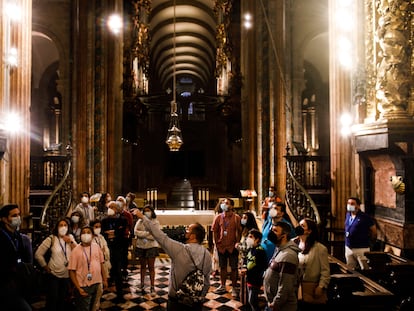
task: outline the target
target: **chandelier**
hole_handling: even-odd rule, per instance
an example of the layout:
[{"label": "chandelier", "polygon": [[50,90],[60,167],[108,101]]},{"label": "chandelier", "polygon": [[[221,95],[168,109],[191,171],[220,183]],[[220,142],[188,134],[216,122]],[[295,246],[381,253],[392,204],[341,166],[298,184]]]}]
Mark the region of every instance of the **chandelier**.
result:
[{"label": "chandelier", "polygon": [[183,140],[181,135],[181,131],[179,128],[179,117],[177,113],[176,90],[176,5],[174,0],[173,22],[173,99],[171,103],[170,112],[170,121],[167,136],[166,143],[171,151],[178,151],[183,143]]}]

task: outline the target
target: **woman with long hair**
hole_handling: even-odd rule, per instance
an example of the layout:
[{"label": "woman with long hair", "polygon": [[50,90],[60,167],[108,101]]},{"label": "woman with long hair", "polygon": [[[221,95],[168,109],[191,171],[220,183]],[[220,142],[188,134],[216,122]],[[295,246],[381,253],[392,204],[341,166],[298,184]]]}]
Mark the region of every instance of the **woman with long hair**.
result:
[{"label": "woman with long hair", "polygon": [[[152,297],[156,295],[154,287],[155,283],[155,260],[159,253],[159,245],[152,235],[145,227],[141,218],[136,223],[134,229],[134,233],[137,239],[135,254],[139,259],[140,265],[141,286],[138,287],[138,291],[144,292],[146,270],[148,266],[150,278],[150,293]],[[156,215],[154,209],[151,205],[144,205],[143,212],[144,216],[148,218],[153,224],[159,227],[159,222],[156,218]]]},{"label": "woman with long hair", "polygon": [[240,258],[241,266],[245,266],[247,262],[246,258],[248,251],[248,246],[246,242],[246,240],[248,236],[251,229],[254,229],[259,230],[258,227],[254,214],[248,211],[246,211],[242,213],[241,218],[241,224],[242,228],[241,237],[240,241],[237,246],[240,252]]},{"label": "woman with long hair", "polygon": [[299,298],[299,308],[301,311],[306,310],[313,310],[316,304],[320,310],[327,303],[327,295],[326,290],[329,284],[330,278],[330,269],[327,249],[323,244],[319,242],[319,236],[316,222],[308,218],[300,220],[299,224],[303,229],[303,234],[297,237],[295,240],[302,252],[298,254],[299,260],[301,294]]},{"label": "woman with long hair", "polygon": [[[47,273],[47,282],[48,288],[46,296],[46,310],[50,311],[55,310],[65,310],[65,306],[67,303],[67,297],[69,290],[70,281],[69,279],[68,264],[72,249],[77,245],[73,236],[69,232],[69,228],[70,224],[68,219],[60,219],[56,224],[51,235],[44,239],[38,248],[35,253],[35,257],[39,264]],[[45,256],[47,252],[50,252],[50,258],[47,262]]]}]

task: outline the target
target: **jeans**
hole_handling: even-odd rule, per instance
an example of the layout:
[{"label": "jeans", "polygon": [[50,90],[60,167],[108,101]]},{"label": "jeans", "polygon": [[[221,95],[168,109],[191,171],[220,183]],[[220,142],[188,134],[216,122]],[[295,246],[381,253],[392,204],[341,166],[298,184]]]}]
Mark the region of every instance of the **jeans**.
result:
[{"label": "jeans", "polygon": [[251,286],[249,286],[247,287],[248,301],[252,311],[256,311],[260,310],[258,305],[259,299],[258,299],[260,292],[260,288]]},{"label": "jeans", "polygon": [[87,293],[88,293],[88,296],[84,297],[79,294],[79,291],[77,291],[76,296],[76,310],[79,311],[88,311],[92,310],[93,307],[96,299],[96,295],[98,290],[99,285],[101,284],[97,283],[90,286],[82,287],[83,290]]}]

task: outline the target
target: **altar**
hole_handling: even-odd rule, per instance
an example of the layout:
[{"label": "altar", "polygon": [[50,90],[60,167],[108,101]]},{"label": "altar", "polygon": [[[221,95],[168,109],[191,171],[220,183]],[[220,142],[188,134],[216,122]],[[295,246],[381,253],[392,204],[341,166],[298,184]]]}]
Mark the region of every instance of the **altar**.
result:
[{"label": "altar", "polygon": [[161,226],[177,226],[181,225],[186,226],[197,222],[204,226],[210,226],[214,219],[215,214],[213,210],[198,210],[194,209],[180,210],[162,210],[158,209],[154,212],[156,212],[157,218]]}]

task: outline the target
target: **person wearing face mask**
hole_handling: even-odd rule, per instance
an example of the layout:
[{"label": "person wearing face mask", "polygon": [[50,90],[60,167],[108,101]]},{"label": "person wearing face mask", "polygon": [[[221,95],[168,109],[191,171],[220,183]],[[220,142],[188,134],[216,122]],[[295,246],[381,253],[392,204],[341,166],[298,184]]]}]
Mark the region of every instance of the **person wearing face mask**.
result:
[{"label": "person wearing face mask", "polygon": [[[65,218],[66,219],[60,219],[56,224],[51,235],[44,239],[35,252],[35,258],[41,267],[46,271],[47,275],[46,311],[64,310],[69,286],[69,273],[67,268],[72,249],[77,246],[77,244],[73,236],[69,232],[69,220]],[[48,263],[45,258],[45,255],[50,249],[50,258]]]},{"label": "person wearing face mask", "polygon": [[20,210],[17,204],[6,204],[0,210],[0,247],[1,251],[0,260],[0,302],[2,310],[11,310],[28,311],[32,310],[26,299],[30,299],[29,294],[32,288],[28,288],[27,280],[20,277],[26,266],[32,266],[33,260],[31,243],[29,238],[25,235],[19,232],[19,228],[21,224],[21,219]]},{"label": "person wearing face mask", "polygon": [[261,232],[257,229],[250,229],[246,240],[247,248],[248,252],[246,258],[246,266],[241,273],[246,275],[247,293],[247,300],[249,304],[252,311],[256,311],[260,310],[258,298],[260,293],[261,288],[263,284],[263,274],[267,267],[267,258],[266,254],[264,250],[260,244],[262,237]]},{"label": "person wearing face mask", "polygon": [[272,226],[272,230],[269,234],[268,238],[276,244],[276,248],[272,257],[269,262],[269,265],[265,272],[263,284],[264,286],[264,293],[268,304],[265,310],[297,311],[298,275],[298,266],[299,262],[298,257],[298,253],[302,250],[293,241],[288,238],[292,228],[285,222],[277,222]]},{"label": "person wearing face mask", "polygon": [[84,226],[89,225],[90,221],[94,220],[95,218],[95,213],[94,209],[90,204],[90,194],[87,192],[82,192],[80,195],[80,203],[72,210],[74,211],[78,211],[82,216],[83,221],[80,224],[81,228]]},{"label": "person wearing face mask", "polygon": [[261,206],[262,212],[262,219],[265,220],[266,220],[268,216],[269,208],[270,208],[272,203],[277,202],[282,202],[281,198],[276,194],[274,186],[270,186],[268,190],[268,195],[263,201]]},{"label": "person wearing face mask", "polygon": [[81,213],[78,211],[73,211],[70,216],[70,226],[69,231],[74,237],[76,242],[79,243],[80,243],[81,223],[83,222],[83,218]]},{"label": "person wearing face mask", "polygon": [[75,287],[76,305],[76,310],[83,311],[88,311],[93,310],[95,303],[99,287],[103,286],[104,290],[107,286],[107,278],[104,272],[104,256],[99,245],[93,242],[93,229],[88,226],[82,228],[81,233],[81,244],[77,245],[72,251],[69,261],[68,267],[70,278]]},{"label": "person wearing face mask", "polygon": [[375,224],[371,217],[360,209],[361,201],[355,197],[349,197],[347,203],[347,212],[345,222],[345,253],[346,263],[353,269],[360,268],[361,270],[367,268],[367,259],[364,252],[370,252],[370,245],[371,241],[375,241],[377,234],[377,232]]},{"label": "person wearing face mask", "polygon": [[[104,266],[104,271],[103,271],[107,278],[108,280],[109,276],[109,272],[111,267],[110,258],[110,251],[108,247],[108,245],[105,239],[101,233],[101,221],[97,219],[95,220],[90,222],[90,225],[93,229],[93,242],[94,242],[99,245],[103,253],[104,257],[104,261],[103,268]],[[95,311],[100,310],[100,300],[102,296],[103,292],[103,290],[102,286],[99,286],[95,301],[94,308],[90,311]]]},{"label": "person wearing face mask", "polygon": [[[145,293],[144,287],[145,285],[145,280],[146,270],[148,266],[150,280],[150,292],[151,296],[155,296],[154,283],[155,285],[155,268],[154,266],[156,257],[159,255],[159,245],[153,236],[146,228],[143,223],[143,219],[138,219],[135,225],[134,229],[134,233],[136,237],[137,241],[135,252],[135,256],[139,258],[140,264],[140,274],[141,278],[140,287],[138,287],[138,291]],[[146,218],[151,222],[154,227],[159,228],[160,226],[159,222],[156,218],[156,215],[154,209],[151,205],[146,205],[143,209],[143,213]]]},{"label": "person wearing face mask", "polygon": [[122,261],[122,274],[125,281],[127,280],[128,276],[128,269],[127,271],[128,263],[128,259],[129,247],[132,243],[132,233],[134,224],[133,223],[133,217],[129,210],[127,208],[127,203],[126,199],[122,196],[118,196],[116,200],[120,205],[121,203],[122,208],[120,212],[120,216],[121,218],[125,218],[127,220],[128,226],[126,227],[124,235],[125,235],[124,244],[122,254],[123,252]]},{"label": "person wearing face mask", "polygon": [[108,206],[107,216],[101,220],[101,232],[108,244],[111,256],[110,257],[111,264],[110,277],[111,281],[115,282],[116,292],[117,296],[115,302],[124,302],[125,300],[123,296],[123,285],[122,268],[124,252],[123,252],[126,241],[125,232],[128,226],[127,220],[119,215],[124,207],[121,202],[111,201]]},{"label": "person wearing face mask", "polygon": [[283,222],[287,223],[290,227],[291,231],[288,238],[291,239],[296,236],[294,229],[290,222],[287,218],[286,207],[284,203],[271,203],[270,206],[268,216],[266,220],[262,226],[262,242],[261,244],[265,251],[269,260],[272,256],[274,252],[275,248],[275,244],[267,237],[271,231],[274,224],[278,222]]},{"label": "person wearing face mask", "polygon": [[299,224],[302,229],[301,234],[294,240],[302,251],[298,254],[299,260],[300,283],[301,293],[299,296],[299,311],[314,310],[317,305],[318,310],[326,310],[327,296],[327,290],[330,280],[330,268],[327,247],[318,241],[319,236],[316,222],[308,218],[304,219],[300,220]]},{"label": "person wearing face mask", "polygon": [[203,308],[203,302],[198,302],[190,306],[184,304],[180,304],[176,297],[176,293],[188,273],[192,271],[196,266],[203,271],[204,279],[204,286],[202,292],[203,297],[206,295],[210,286],[210,274],[212,269],[210,252],[202,244],[205,238],[206,233],[204,228],[200,223],[191,224],[186,230],[185,237],[186,241],[185,244],[172,239],[165,234],[153,221],[138,210],[134,210],[133,213],[139,219],[141,219],[144,226],[152,235],[171,259],[170,280],[168,286],[168,292],[167,311],[201,311]]},{"label": "person wearing face mask", "polygon": [[246,241],[248,237],[249,233],[251,229],[257,229],[258,231],[258,227],[254,214],[248,211],[244,211],[241,217],[241,223],[242,229],[240,242],[237,245],[237,247],[240,252],[240,257],[241,267],[245,267],[246,263],[248,248]]},{"label": "person wearing face mask", "polygon": [[135,200],[136,196],[133,192],[128,192],[128,193],[125,198],[126,198],[126,202],[127,204],[126,208],[130,211],[135,209],[138,208],[138,207],[134,200]]},{"label": "person wearing face mask", "polygon": [[220,206],[223,213],[216,215],[213,221],[211,230],[213,234],[214,241],[217,248],[219,260],[220,272],[220,281],[221,285],[215,290],[215,294],[223,294],[227,291],[226,287],[227,273],[227,266],[231,266],[231,271],[232,295],[234,298],[238,297],[237,281],[239,252],[236,246],[240,241],[242,228],[241,225],[241,220],[240,216],[233,212],[234,202],[232,199],[227,198],[222,201]]}]

